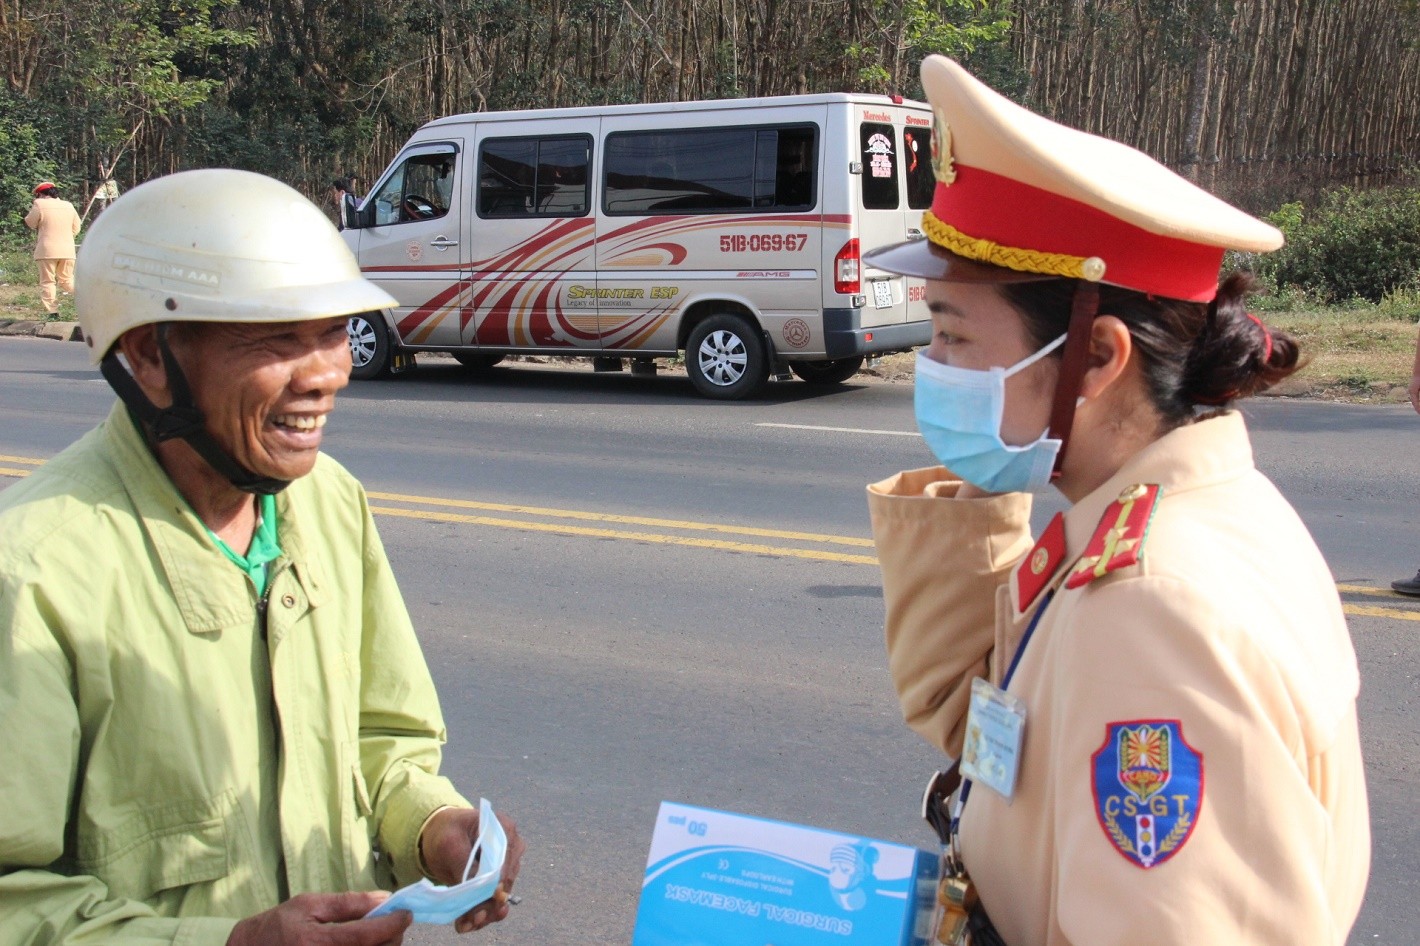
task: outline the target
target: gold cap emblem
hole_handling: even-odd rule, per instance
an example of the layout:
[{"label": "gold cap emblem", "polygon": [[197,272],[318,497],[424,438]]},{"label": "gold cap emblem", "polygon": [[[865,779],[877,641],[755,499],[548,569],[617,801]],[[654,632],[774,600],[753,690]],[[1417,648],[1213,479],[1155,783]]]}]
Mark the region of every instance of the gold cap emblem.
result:
[{"label": "gold cap emblem", "polygon": [[942,184],[949,185],[955,181],[956,176],[954,168],[951,146],[951,131],[950,126],[942,112],[934,109],[934,121],[931,140],[931,150],[932,166],[936,180]]}]

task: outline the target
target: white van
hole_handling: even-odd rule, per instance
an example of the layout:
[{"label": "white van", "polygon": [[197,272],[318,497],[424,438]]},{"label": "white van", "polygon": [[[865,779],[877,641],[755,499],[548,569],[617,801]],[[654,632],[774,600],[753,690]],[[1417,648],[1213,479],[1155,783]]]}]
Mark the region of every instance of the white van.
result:
[{"label": "white van", "polygon": [[928,105],[881,96],[824,94],[792,97],[467,114],[434,120],[417,131],[351,216],[344,234],[366,275],[396,297],[398,308],[349,320],[355,378],[371,378],[411,366],[416,352],[448,352],[469,368],[486,369],[511,354],[592,356],[597,370],[619,370],[627,359],[636,373],[655,373],[654,359],[684,356],[695,389],[711,398],[736,399],[755,393],[771,375],[833,385],[852,377],[868,355],[907,350],[931,339],[922,281],[862,268],[862,252],[920,235],[921,213],[933,196]]}]

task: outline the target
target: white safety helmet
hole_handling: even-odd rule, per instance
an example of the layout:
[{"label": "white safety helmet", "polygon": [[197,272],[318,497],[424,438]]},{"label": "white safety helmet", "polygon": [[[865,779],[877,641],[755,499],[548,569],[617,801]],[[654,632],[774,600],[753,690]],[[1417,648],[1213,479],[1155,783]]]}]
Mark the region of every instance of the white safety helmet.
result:
[{"label": "white safety helmet", "polygon": [[334,226],[317,207],[289,186],[259,174],[231,169],[208,169],[177,173],[147,182],[120,197],[94,222],[76,257],[76,313],[97,364],[125,331],[142,325],[170,321],[211,322],[269,322],[302,321],[382,310],[397,304],[391,296],[362,277],[357,263]]}]

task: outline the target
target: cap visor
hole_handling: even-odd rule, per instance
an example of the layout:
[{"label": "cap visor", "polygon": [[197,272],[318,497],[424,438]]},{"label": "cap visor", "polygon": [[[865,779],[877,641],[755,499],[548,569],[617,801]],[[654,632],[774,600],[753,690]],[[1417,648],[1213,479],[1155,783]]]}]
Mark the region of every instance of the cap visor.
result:
[{"label": "cap visor", "polygon": [[875,249],[863,254],[865,265],[900,274],[934,280],[974,283],[1011,283],[1048,280],[1055,277],[1042,274],[1018,271],[979,262],[960,256],[935,245],[930,240],[922,238]]}]

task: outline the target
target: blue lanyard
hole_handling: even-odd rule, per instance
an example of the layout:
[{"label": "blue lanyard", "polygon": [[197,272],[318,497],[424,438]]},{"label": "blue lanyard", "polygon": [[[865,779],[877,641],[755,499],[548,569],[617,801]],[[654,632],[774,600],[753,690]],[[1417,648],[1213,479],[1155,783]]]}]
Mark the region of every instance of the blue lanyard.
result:
[{"label": "blue lanyard", "polygon": [[[1053,589],[1036,611],[1014,654],[1002,681],[1001,690],[1006,692],[1039,622],[1052,600],[1054,593]],[[973,782],[968,778],[964,778],[951,820],[950,834],[954,839],[959,829],[960,819],[970,793]]]}]

